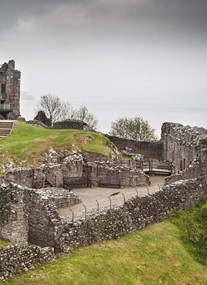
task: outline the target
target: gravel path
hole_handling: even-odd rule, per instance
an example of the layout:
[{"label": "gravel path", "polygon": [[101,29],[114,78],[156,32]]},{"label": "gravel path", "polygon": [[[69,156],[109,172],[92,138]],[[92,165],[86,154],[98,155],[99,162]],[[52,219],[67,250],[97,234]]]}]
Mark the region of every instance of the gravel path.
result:
[{"label": "gravel path", "polygon": [[58,209],[58,213],[62,219],[66,219],[67,221],[78,220],[83,218],[87,215],[93,214],[103,210],[105,210],[119,206],[123,205],[125,201],[129,199],[138,195],[143,196],[148,195],[148,190],[150,194],[151,194],[159,190],[159,187],[162,187],[164,180],[164,176],[155,176],[150,176],[151,185],[147,187],[146,186],[123,188],[124,189],[106,188],[101,187],[83,188],[73,189],[73,193],[79,197],[82,201],[82,203],[70,207]]}]

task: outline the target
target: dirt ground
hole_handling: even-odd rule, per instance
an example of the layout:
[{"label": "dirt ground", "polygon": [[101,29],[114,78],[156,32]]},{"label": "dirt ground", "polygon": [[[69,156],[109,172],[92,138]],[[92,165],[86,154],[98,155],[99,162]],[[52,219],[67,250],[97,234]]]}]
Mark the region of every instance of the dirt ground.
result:
[{"label": "dirt ground", "polygon": [[164,184],[164,180],[165,176],[156,175],[150,176],[151,186],[130,187],[121,189],[100,187],[84,188],[72,189],[73,193],[79,197],[82,201],[82,203],[70,207],[58,209],[58,212],[61,218],[71,221],[81,219],[93,213],[97,213],[102,211],[108,209],[123,205],[125,201],[133,197],[137,196],[137,195],[141,197],[146,195],[155,193]]}]

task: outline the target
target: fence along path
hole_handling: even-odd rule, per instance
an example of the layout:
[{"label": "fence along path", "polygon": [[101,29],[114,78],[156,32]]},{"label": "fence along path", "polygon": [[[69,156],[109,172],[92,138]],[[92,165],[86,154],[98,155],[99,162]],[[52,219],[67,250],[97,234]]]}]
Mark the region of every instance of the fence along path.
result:
[{"label": "fence along path", "polygon": [[58,213],[62,219],[68,222],[76,222],[87,218],[93,215],[97,215],[102,212],[124,205],[124,202],[132,198],[137,196],[142,197],[147,195],[152,194],[159,190],[163,186],[164,180],[164,176],[151,176],[150,178],[151,182],[150,186],[133,187],[120,189],[108,188],[100,188],[96,187],[94,188],[86,188],[74,189],[73,192],[76,195],[82,200],[82,203],[66,208],[62,208],[58,209]]}]

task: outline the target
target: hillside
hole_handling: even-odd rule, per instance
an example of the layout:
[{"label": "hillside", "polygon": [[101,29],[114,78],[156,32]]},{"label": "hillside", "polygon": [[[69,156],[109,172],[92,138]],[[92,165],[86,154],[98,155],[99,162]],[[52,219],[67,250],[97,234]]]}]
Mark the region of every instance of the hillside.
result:
[{"label": "hillside", "polygon": [[23,285],[40,285],[44,284],[53,285],[57,284],[96,285],[120,285],[124,284],[139,285],[151,285],[164,284],[168,285],[172,284],[181,285],[193,284],[200,285],[205,285],[207,278],[207,270],[205,266],[197,262],[191,254],[185,248],[181,240],[181,233],[177,227],[168,221],[150,226],[144,229],[128,235],[120,239],[105,242],[92,245],[88,247],[79,249],[72,254],[63,256],[49,264],[32,271],[15,276],[10,280],[3,283],[6,285]]},{"label": "hillside", "polygon": [[48,151],[51,148],[61,153],[65,156],[75,152],[87,152],[96,153],[105,156],[109,156],[112,154],[117,154],[114,145],[104,136],[98,133],[79,130],[70,130],[48,129],[37,126],[33,126],[28,124],[16,121],[13,128],[11,135],[0,140],[0,164],[1,166],[7,163],[11,160],[14,164],[14,166],[31,166],[35,167],[38,166],[46,160]]}]

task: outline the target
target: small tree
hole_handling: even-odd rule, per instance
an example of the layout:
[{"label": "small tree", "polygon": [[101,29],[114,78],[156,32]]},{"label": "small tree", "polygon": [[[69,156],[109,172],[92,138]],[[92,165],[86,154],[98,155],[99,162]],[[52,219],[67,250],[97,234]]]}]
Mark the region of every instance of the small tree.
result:
[{"label": "small tree", "polygon": [[91,128],[95,130],[97,127],[98,122],[94,115],[88,111],[87,107],[85,106],[81,106],[78,110],[74,111],[74,113],[73,118],[79,120],[83,121],[89,125],[90,127]]},{"label": "small tree", "polygon": [[61,116],[61,120],[75,119],[75,115],[76,111],[75,111],[70,103],[66,102],[66,103],[64,102],[62,106],[63,106],[62,114]]},{"label": "small tree", "polygon": [[149,124],[148,121],[143,120],[143,118],[139,116],[140,117],[128,118],[122,118],[114,122],[112,122],[111,127],[110,134],[116,136],[123,138],[130,139],[138,141],[147,141],[156,140],[155,131]]},{"label": "small tree", "polygon": [[41,96],[39,104],[39,109],[43,110],[48,118],[50,119],[52,126],[53,124],[53,123],[60,119],[63,115],[65,110],[64,105],[66,104],[62,102],[59,97],[54,95],[48,94]]},{"label": "small tree", "polygon": [[66,103],[61,101],[59,97],[54,95],[48,94],[41,96],[40,101],[38,105],[38,111],[44,111],[46,115],[49,119],[51,121],[51,125],[52,125],[57,121],[61,120],[74,119],[83,121],[89,125],[91,129],[96,129],[98,122],[94,115],[88,111],[87,107],[83,106],[76,110],[72,107],[70,103],[66,102]]}]

